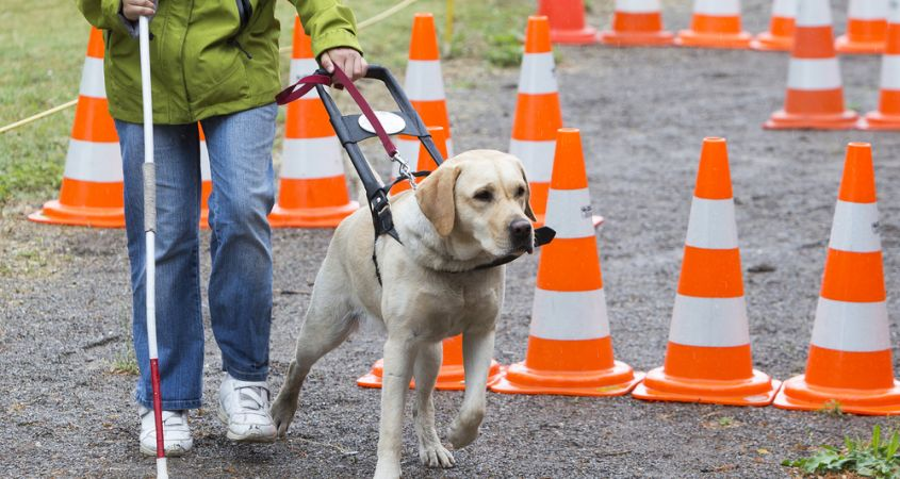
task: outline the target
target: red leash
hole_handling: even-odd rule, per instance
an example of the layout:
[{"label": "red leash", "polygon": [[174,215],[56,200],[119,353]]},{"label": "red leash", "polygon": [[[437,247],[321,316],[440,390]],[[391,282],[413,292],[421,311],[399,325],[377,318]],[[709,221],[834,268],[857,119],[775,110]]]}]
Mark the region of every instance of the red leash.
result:
[{"label": "red leash", "polygon": [[280,106],[289,103],[302,97],[318,85],[344,87],[359,107],[362,113],[370,122],[389,157],[393,159],[397,154],[397,149],[384,129],[374,111],[350,79],[336,64],[332,76],[314,74],[302,78],[292,85],[285,89],[276,96],[276,101]]}]

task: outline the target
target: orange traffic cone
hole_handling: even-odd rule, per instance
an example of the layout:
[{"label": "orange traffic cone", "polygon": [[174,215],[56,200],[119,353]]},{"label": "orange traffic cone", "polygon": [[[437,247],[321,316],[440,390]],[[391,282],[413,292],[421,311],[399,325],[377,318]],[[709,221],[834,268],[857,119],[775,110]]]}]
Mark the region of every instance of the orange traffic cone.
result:
[{"label": "orange traffic cone", "polygon": [[747,406],[764,406],[771,403],[780,385],[765,374],[753,369],[735,219],[726,143],[723,138],[705,138],[703,147],[685,243],[683,264],[671,322],[668,346],[664,366],[650,371],[633,393],[636,398],[655,401],[697,402]]},{"label": "orange traffic cone", "polygon": [[[342,150],[328,116],[314,88],[302,98],[287,105],[287,109],[278,201],[269,217],[271,227],[288,227],[315,228],[336,227],[343,219],[360,207],[358,203],[350,201],[344,172]],[[290,77],[291,84],[316,70],[317,66],[312,54],[310,37],[306,35],[298,17],[295,21]]]},{"label": "orange traffic cone", "polygon": [[595,44],[598,40],[598,35],[596,30],[586,24],[583,0],[539,0],[537,15],[549,17],[550,35],[553,43],[568,44]]},{"label": "orange traffic cone", "polygon": [[676,45],[687,47],[741,49],[748,48],[753,36],[741,29],[741,12],[739,0],[695,0],[692,20],[690,29],[680,31],[675,40]]},{"label": "orange traffic cone", "polygon": [[[414,165],[410,165],[414,171],[433,171],[437,166],[427,151],[418,139],[416,141],[420,144],[420,148],[417,152],[417,163]],[[444,128],[440,126],[429,126],[427,128],[439,152],[443,155],[444,159],[448,159],[448,148],[446,136]],[[392,187],[391,194],[396,195],[411,188],[408,181],[401,181]]]},{"label": "orange traffic cone", "polygon": [[880,101],[878,110],[869,113],[860,120],[859,128],[865,130],[900,130],[900,7],[895,6],[891,8],[885,52],[882,58],[881,71]]},{"label": "orange traffic cone", "polygon": [[555,76],[555,63],[550,41],[550,24],[547,17],[531,16],[528,20],[526,31],[526,42],[520,74],[517,102],[509,152],[522,161],[530,183],[531,195],[531,205],[537,219],[536,225],[542,225],[546,209],[547,195],[552,172],[556,130],[562,127],[561,111],[557,84]]},{"label": "orange traffic cone", "polygon": [[797,9],[797,0],[774,0],[771,17],[769,31],[761,33],[755,37],[750,46],[753,50],[770,51],[790,51],[793,43],[793,38],[795,26],[795,20]]},{"label": "orange traffic cone", "polygon": [[[557,83],[555,77],[555,63],[550,41],[550,23],[545,16],[532,16],[528,18],[525,47],[520,75],[517,103],[512,132],[509,152],[523,162],[530,183],[532,209],[537,219],[535,226],[543,225],[547,202],[547,197],[553,166],[556,132],[562,125],[561,111]],[[603,220],[599,217],[594,217],[596,227]]]},{"label": "orange traffic cone", "polygon": [[829,0],[800,0],[788,77],[787,91],[783,109],[774,113],[763,127],[769,129],[843,129],[852,128],[858,120],[858,114],[844,108],[843,91],[839,64],[835,54],[832,38],[831,15]]},{"label": "orange traffic cone", "polygon": [[[419,114],[425,125],[443,127],[447,140],[447,152],[443,153],[446,159],[454,155],[450,125],[445,95],[437,36],[433,15],[429,13],[417,13],[414,18],[410,43],[409,56],[405,80],[405,90],[413,106]],[[417,138],[405,135],[399,135],[396,144],[399,154],[412,166],[420,163],[420,143]],[[398,171],[398,163],[393,163],[392,177],[396,178]]]},{"label": "orange traffic cone", "polygon": [[817,410],[834,404],[844,412],[873,415],[900,414],[900,382],[894,379],[880,237],[878,231],[879,214],[877,206],[874,174],[870,144],[850,142],[837,203],[805,375],[797,376],[786,381],[774,404],[779,408],[797,410]]},{"label": "orange traffic cone", "polygon": [[835,42],[835,47],[838,52],[849,54],[876,54],[884,52],[886,37],[888,9],[888,0],[850,0],[848,6],[847,33],[837,38]]},{"label": "orange traffic cone", "polygon": [[209,211],[208,200],[212,190],[212,186],[209,154],[204,133],[201,125],[198,123],[200,146],[201,188],[201,214],[200,227],[203,229],[209,229]]},{"label": "orange traffic cone", "polygon": [[29,216],[30,220],[41,223],[60,224],[112,228],[124,228],[124,189],[121,153],[114,122],[109,113],[105,89],[103,67],[104,45],[101,31],[92,27],[90,35],[64,173],[59,199],[44,203],[42,210]]},{"label": "orange traffic cone", "polygon": [[660,46],[672,44],[674,37],[672,33],[664,30],[659,0],[616,0],[614,16],[612,23],[612,30],[601,32],[599,39],[602,44],[617,46]]},{"label": "orange traffic cone", "polygon": [[513,394],[550,394],[584,396],[611,396],[627,394],[641,378],[629,365],[614,360],[601,272],[593,224],[584,212],[591,208],[579,129],[561,128],[557,138],[557,154],[554,165],[547,212],[547,224],[556,230],[556,239],[541,249],[526,360],[508,367],[499,382],[490,387],[491,391]]}]

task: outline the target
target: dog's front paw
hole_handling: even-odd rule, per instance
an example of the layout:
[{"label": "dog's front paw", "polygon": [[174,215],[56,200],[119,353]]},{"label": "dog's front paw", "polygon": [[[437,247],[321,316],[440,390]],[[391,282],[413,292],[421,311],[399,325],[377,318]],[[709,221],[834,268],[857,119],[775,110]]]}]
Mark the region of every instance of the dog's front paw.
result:
[{"label": "dog's front paw", "polygon": [[277,435],[280,437],[284,437],[294,417],[297,408],[296,401],[287,400],[281,395],[279,395],[271,408],[270,412],[277,430]]},{"label": "dog's front paw", "polygon": [[373,476],[373,479],[399,479],[401,476],[401,467],[399,461],[392,461],[378,460],[376,467],[376,470]]},{"label": "dog's front paw", "polygon": [[438,468],[453,468],[456,464],[454,457],[445,447],[439,443],[427,446],[420,446],[419,451],[420,460],[425,467]]},{"label": "dog's front paw", "polygon": [[460,449],[465,447],[472,443],[476,438],[484,415],[483,411],[480,412],[462,413],[453,421],[448,435],[448,439],[455,449]]}]

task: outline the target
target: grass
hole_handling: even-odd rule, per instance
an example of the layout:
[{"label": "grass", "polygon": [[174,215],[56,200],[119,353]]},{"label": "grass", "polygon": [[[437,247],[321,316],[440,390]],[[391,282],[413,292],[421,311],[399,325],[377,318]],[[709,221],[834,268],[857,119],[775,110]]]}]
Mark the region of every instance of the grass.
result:
[{"label": "grass", "polygon": [[111,363],[109,372],[117,375],[138,376],[140,372],[136,357],[131,334],[131,319],[128,315],[122,318],[122,329],[129,332],[123,348],[116,352]]},{"label": "grass", "polygon": [[845,438],[843,447],[838,447],[823,445],[811,456],[794,460],[785,460],[781,465],[797,468],[806,474],[852,473],[864,477],[890,478],[900,476],[900,433],[895,431],[882,437],[881,426],[875,425],[870,440]]},{"label": "grass", "polygon": [[129,345],[126,351],[122,351],[116,354],[111,365],[110,372],[114,374],[135,376],[139,375],[139,369],[133,347]]},{"label": "grass", "polygon": [[[0,51],[0,127],[77,98],[89,27],[73,2],[35,2],[23,0],[7,0],[0,12],[0,20],[5,26],[0,32],[0,41],[5,47]],[[35,207],[58,194],[74,112],[72,108],[0,136],[0,210],[8,201],[29,202]],[[476,2],[456,2],[454,32],[449,58],[482,60],[481,65],[513,66],[518,63],[519,41],[527,16],[534,8],[531,0],[483,0]],[[439,38],[443,38],[445,4],[444,0],[421,0],[392,17],[359,33],[368,61],[385,65],[399,76],[406,62],[412,17],[416,12],[427,11],[435,14]],[[398,0],[344,0],[354,10],[359,21],[367,19],[395,4]],[[294,12],[290,2],[280,1],[277,5],[277,15],[282,24],[281,45],[290,45]],[[283,78],[287,78],[288,62],[286,54],[282,63]]]},{"label": "grass", "polygon": [[827,415],[839,416],[843,415],[842,404],[838,401],[833,399],[824,403],[819,411]]}]

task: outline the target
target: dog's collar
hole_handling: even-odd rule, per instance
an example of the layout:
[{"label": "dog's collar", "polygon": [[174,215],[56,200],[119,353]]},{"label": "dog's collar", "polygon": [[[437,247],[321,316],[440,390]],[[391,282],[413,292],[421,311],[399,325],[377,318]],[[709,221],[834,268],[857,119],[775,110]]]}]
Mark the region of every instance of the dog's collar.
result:
[{"label": "dog's collar", "polygon": [[[521,253],[507,255],[496,259],[490,262],[475,266],[471,268],[460,270],[445,270],[434,268],[434,270],[447,273],[466,273],[479,270],[489,269],[507,264],[517,259],[523,255]],[[556,231],[551,228],[545,226],[534,230],[534,247],[540,247],[549,243],[555,238]],[[376,279],[378,280],[379,285],[383,286],[377,255],[377,245],[378,235],[373,242],[373,249],[372,258],[375,270]]]}]

